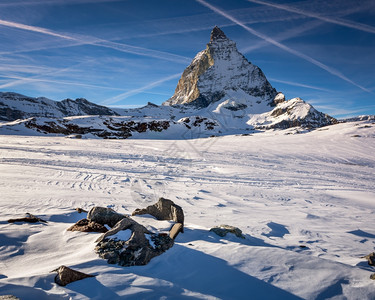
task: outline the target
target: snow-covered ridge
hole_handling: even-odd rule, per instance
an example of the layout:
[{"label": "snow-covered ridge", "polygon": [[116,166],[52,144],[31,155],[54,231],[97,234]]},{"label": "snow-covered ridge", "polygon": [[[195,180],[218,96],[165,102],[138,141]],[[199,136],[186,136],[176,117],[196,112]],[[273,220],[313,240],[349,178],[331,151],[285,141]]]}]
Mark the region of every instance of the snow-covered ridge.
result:
[{"label": "snow-covered ridge", "polygon": [[109,108],[92,103],[82,98],[74,100],[70,99],[66,99],[59,102],[42,97],[34,98],[15,93],[7,92],[0,92],[0,121],[13,121],[17,119],[25,119],[31,117],[63,118],[68,116],[87,115],[117,115],[117,113]]}]

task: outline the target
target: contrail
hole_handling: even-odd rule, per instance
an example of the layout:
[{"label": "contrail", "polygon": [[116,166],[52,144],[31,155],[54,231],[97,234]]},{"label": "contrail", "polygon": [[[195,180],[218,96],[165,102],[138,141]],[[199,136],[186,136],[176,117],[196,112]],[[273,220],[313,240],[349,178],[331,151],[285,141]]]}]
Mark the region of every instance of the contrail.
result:
[{"label": "contrail", "polygon": [[0,18],[0,25],[29,31],[36,32],[48,35],[65,39],[70,40],[75,40],[77,39],[66,35],[59,34],[44,28],[33,26],[31,26],[19,23],[2,20]]},{"label": "contrail", "polygon": [[336,18],[330,18],[316,13],[305,11],[300,9],[285,5],[268,2],[263,1],[259,0],[246,0],[249,2],[255,3],[280,9],[286,11],[296,13],[305,16],[318,19],[326,22],[335,24],[366,32],[373,33],[375,33],[375,28],[371,26],[342,19]]},{"label": "contrail", "polygon": [[125,99],[128,97],[138,94],[161,84],[170,80],[178,78],[181,76],[181,72],[176,74],[172,75],[156,81],[148,84],[139,88],[128,91],[111,98],[107,99],[100,103],[102,105],[110,105],[116,103]]},{"label": "contrail", "polygon": [[276,82],[285,84],[294,86],[307,88],[317,90],[329,92],[332,92],[332,90],[322,88],[310,85],[304,84],[288,81],[281,80],[273,78],[267,78],[272,82]]},{"label": "contrail", "polygon": [[[296,28],[293,28],[282,33],[277,35],[277,41],[280,42],[297,36],[307,31],[317,27],[323,23],[319,21],[313,21],[303,25]],[[241,49],[241,53],[247,53],[254,50],[261,48],[269,44],[267,41],[263,40],[257,43],[243,49]]]},{"label": "contrail", "polygon": [[18,76],[8,76],[7,74],[6,78],[14,79],[18,79],[17,80],[0,85],[0,88],[5,88],[29,82],[42,82],[55,83],[65,85],[70,85],[86,87],[102,89],[115,90],[124,90],[124,89],[108,87],[104,86],[95,85],[80,83],[64,81],[47,79],[37,78],[30,78]]},{"label": "contrail", "polygon": [[166,52],[154,50],[149,49],[130,45],[117,43],[93,37],[87,36],[73,36],[65,34],[60,34],[45,28],[27,25],[19,23],[2,20],[0,18],[0,25],[39,33],[51,36],[60,38],[66,40],[79,42],[83,44],[95,45],[101,47],[110,48],[122,52],[161,59],[185,64],[191,61],[191,58],[186,57]]},{"label": "contrail", "polygon": [[335,76],[369,93],[373,93],[371,91],[364,87],[354,82],[338,71],[320,62],[315,59],[310,57],[307,55],[278,42],[271,38],[247,26],[235,18],[223,11],[202,0],[195,0],[204,6],[221,15],[235,23],[243,28],[250,33],[274,45],[279,48],[284,50],[313,64],[317,66]]}]

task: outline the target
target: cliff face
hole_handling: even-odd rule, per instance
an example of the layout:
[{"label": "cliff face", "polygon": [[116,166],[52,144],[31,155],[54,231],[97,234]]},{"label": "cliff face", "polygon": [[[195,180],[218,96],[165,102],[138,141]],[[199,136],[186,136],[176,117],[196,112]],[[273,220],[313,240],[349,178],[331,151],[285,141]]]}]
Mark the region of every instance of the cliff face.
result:
[{"label": "cliff face", "polygon": [[[261,101],[271,105],[277,93],[267,80],[260,68],[250,63],[242,54],[238,52],[235,42],[231,41],[217,26],[212,30],[210,41],[207,45],[206,49],[198,53],[190,65],[186,68],[181,77],[176,88],[174,95],[163,104],[166,105],[172,105],[192,103],[199,107],[204,107],[216,101],[229,99],[232,100],[246,101],[247,96],[252,99],[257,98]],[[236,92],[243,99],[233,99],[233,92]]]}]

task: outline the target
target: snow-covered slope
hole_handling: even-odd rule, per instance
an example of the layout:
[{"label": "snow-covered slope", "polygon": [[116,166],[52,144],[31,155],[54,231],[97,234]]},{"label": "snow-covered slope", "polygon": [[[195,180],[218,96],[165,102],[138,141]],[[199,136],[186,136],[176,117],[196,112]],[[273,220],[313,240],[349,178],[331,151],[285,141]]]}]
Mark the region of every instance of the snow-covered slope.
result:
[{"label": "snow-covered slope", "polygon": [[69,116],[94,115],[117,115],[117,113],[106,107],[97,105],[81,98],[74,100],[68,99],[58,102],[43,97],[35,98],[29,97],[15,93],[6,92],[0,92],[0,121],[13,121],[19,119],[25,119],[31,117],[63,118]]},{"label": "snow-covered slope", "polygon": [[214,102],[219,101],[223,101],[236,99],[241,102],[247,102],[248,106],[257,102],[263,102],[267,105],[272,105],[274,98],[277,94],[275,89],[270,85],[260,68],[252,64],[237,50],[235,42],[228,39],[222,30],[216,27],[212,30],[210,42],[207,45],[206,49],[198,53],[189,66],[184,71],[173,96],[163,104],[166,105],[173,105],[190,103],[200,107],[205,107]]},{"label": "snow-covered slope", "polygon": [[248,124],[253,125],[257,129],[266,129],[277,128],[284,129],[293,127],[316,128],[322,127],[322,124],[334,124],[338,122],[335,119],[318,111],[309,104],[308,104],[299,98],[295,98],[288,101],[279,103],[272,111],[261,114],[255,115],[248,121]]},{"label": "snow-covered slope", "polygon": [[[13,294],[23,300],[38,299],[300,299],[375,299],[374,281],[369,278],[375,271],[362,257],[375,250],[375,230],[373,224],[375,209],[375,156],[375,125],[373,120],[343,123],[316,130],[305,134],[285,135],[280,131],[270,131],[250,136],[228,136],[209,139],[181,140],[73,140],[57,137],[0,136],[0,295]],[[108,264],[94,253],[95,241],[100,234],[65,231],[74,223],[85,216],[73,210],[79,206],[87,210],[94,206],[108,206],[121,213],[129,214],[134,210],[156,202],[160,196],[171,199],[183,208],[185,215],[185,232],[178,236],[173,247],[145,266],[123,267]],[[96,276],[61,287],[54,283],[54,269],[62,265]],[[209,231],[212,226],[227,224],[240,227],[246,239],[241,239],[231,235],[222,238]],[[26,211],[47,220],[47,224],[11,224],[6,221],[11,218],[22,217]],[[139,217],[154,226],[157,220]]]}]

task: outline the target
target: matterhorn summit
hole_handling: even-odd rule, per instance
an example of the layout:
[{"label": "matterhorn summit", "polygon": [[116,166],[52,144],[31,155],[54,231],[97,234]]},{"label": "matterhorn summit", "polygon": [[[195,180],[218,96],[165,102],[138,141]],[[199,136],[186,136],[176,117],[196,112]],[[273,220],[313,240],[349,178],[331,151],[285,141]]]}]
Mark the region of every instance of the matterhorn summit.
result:
[{"label": "matterhorn summit", "polygon": [[273,100],[277,94],[276,91],[267,80],[260,68],[251,63],[237,50],[236,43],[229,39],[220,28],[216,27],[212,30],[210,41],[207,45],[206,49],[198,53],[190,64],[184,71],[179,81],[173,96],[164,103],[164,105],[193,104],[197,107],[206,107],[212,103],[226,100],[235,101],[243,105],[254,106],[254,113],[260,113],[269,110],[274,104]]}]

